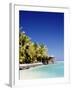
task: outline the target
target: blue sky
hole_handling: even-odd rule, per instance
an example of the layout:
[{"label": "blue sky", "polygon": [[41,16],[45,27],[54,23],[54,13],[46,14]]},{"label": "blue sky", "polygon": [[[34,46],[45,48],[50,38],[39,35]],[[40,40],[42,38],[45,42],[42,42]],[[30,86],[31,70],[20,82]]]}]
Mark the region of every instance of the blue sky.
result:
[{"label": "blue sky", "polygon": [[63,60],[64,56],[64,13],[52,12],[45,12],[29,11],[19,11],[19,27],[22,27],[22,30],[24,30],[26,34],[30,37],[32,38],[30,39],[34,42],[41,43],[45,44],[48,48],[48,51],[49,55],[54,55],[57,59],[58,60]]}]

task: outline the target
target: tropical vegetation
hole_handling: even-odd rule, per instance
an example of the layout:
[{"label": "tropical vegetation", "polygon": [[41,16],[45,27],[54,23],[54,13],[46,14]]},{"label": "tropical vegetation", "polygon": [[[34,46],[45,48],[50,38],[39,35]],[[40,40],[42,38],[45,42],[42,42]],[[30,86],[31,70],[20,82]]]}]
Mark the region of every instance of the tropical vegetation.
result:
[{"label": "tropical vegetation", "polygon": [[45,45],[42,43],[38,44],[40,43],[34,42],[32,41],[30,37],[29,38],[27,34],[26,36],[26,33],[20,30],[19,35],[19,63],[21,64],[28,63],[32,63],[43,62],[44,63],[46,61],[47,64],[49,62],[45,60],[48,60],[49,59],[48,54],[48,50],[46,46],[47,45]]}]

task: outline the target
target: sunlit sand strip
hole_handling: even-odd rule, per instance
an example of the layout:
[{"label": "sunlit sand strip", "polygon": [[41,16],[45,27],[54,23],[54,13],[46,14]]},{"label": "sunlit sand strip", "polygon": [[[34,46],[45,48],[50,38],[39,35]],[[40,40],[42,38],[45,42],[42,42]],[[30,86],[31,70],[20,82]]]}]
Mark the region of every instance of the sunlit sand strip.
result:
[{"label": "sunlit sand strip", "polygon": [[36,63],[28,64],[20,64],[19,67],[20,70],[26,69],[30,69],[28,68],[33,67],[43,65],[41,62],[40,63]]}]

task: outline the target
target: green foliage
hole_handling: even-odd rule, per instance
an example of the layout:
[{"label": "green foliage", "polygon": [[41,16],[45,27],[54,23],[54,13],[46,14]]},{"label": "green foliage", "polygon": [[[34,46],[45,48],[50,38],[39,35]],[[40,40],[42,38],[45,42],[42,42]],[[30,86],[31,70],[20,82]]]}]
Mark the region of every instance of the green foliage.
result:
[{"label": "green foliage", "polygon": [[19,32],[19,62],[20,64],[27,63],[41,62],[43,57],[47,56],[48,55],[47,51],[48,53],[47,49],[44,44],[37,44],[36,42],[32,42],[30,38],[24,33],[23,32]]}]

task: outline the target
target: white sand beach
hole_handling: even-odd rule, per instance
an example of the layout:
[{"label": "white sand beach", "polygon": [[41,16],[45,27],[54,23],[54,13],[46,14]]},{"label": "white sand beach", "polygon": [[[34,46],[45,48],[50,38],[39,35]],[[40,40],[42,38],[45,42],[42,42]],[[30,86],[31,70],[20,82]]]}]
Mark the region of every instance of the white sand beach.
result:
[{"label": "white sand beach", "polygon": [[26,64],[20,64],[19,67],[20,68],[19,72],[20,76],[19,74],[20,78],[20,80],[31,79],[39,77],[40,75],[37,76],[35,72],[33,76],[33,73],[31,71],[32,69],[40,66],[43,65],[40,61],[39,63]]}]

